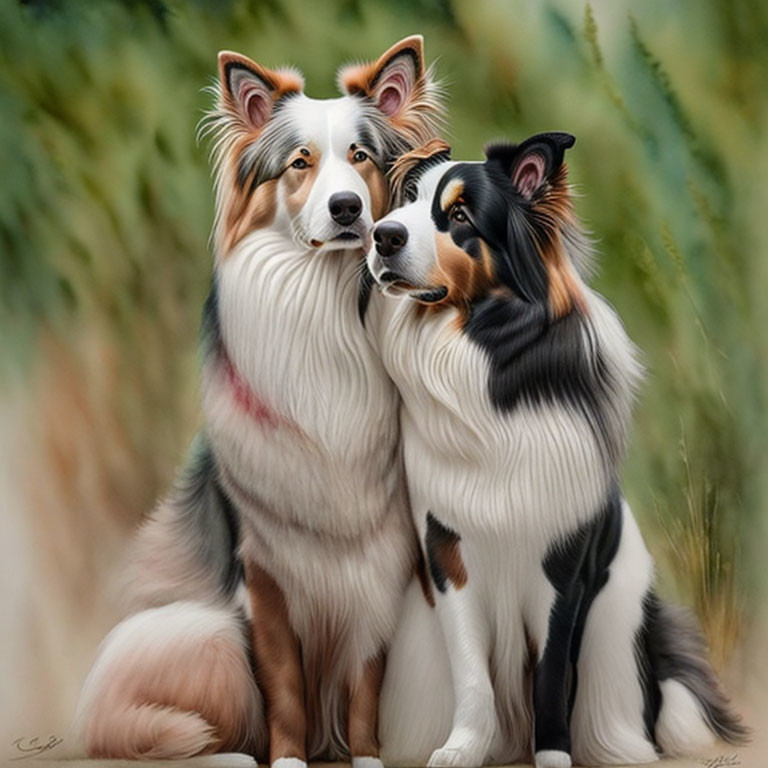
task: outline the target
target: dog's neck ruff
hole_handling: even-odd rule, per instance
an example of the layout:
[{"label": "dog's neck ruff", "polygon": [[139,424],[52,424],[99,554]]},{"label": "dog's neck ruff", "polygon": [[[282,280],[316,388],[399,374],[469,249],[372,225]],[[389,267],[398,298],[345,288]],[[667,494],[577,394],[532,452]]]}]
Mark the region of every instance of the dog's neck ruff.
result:
[{"label": "dog's neck ruff", "polygon": [[223,343],[219,342],[218,354],[219,364],[223,371],[226,383],[237,406],[257,424],[267,429],[288,428],[297,432],[302,432],[298,426],[275,411],[256,393],[245,378],[237,369],[230,357]]}]

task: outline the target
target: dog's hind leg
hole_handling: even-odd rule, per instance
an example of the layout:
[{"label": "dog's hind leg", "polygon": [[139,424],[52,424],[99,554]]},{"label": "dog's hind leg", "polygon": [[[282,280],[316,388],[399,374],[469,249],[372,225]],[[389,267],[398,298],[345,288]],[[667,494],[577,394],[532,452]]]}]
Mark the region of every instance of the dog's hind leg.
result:
[{"label": "dog's hind leg", "polygon": [[[565,537],[551,544],[542,563],[548,586],[542,585],[542,596],[549,591],[549,600],[537,599],[532,612],[537,618],[533,624],[535,641],[540,650],[534,674],[534,740],[536,768],[571,768],[571,717],[579,683],[579,660],[584,629],[596,597],[601,593],[609,579],[609,569],[618,549],[622,531],[622,500],[616,488],[607,496],[603,506],[593,518]],[[545,625],[542,620],[544,605],[549,607]]]},{"label": "dog's hind leg", "polygon": [[89,757],[136,759],[179,759],[219,751],[260,750],[265,742],[261,700],[254,681],[242,622],[234,609],[189,602],[178,602],[134,614],[115,627],[105,639],[82,692],[74,727]]},{"label": "dog's hind leg", "polygon": [[643,693],[636,656],[636,639],[642,623],[642,601],[653,576],[652,562],[636,523],[627,506],[623,503],[621,536],[618,549],[609,569],[607,582],[596,596],[587,616],[577,663],[578,682],[571,726],[574,759],[579,763],[600,765],[645,763],[658,759],[653,742],[652,724],[645,721]]}]

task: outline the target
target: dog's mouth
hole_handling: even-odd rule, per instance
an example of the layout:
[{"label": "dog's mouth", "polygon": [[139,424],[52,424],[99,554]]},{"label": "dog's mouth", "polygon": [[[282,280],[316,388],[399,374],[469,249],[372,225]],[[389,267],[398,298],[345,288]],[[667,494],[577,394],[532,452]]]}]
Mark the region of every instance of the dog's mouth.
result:
[{"label": "dog's mouth", "polygon": [[446,298],[448,294],[448,290],[447,286],[430,287],[416,286],[409,282],[403,277],[392,271],[385,271],[376,278],[382,289],[383,294],[395,296],[405,294],[413,299],[426,304],[430,304],[439,302]]},{"label": "dog's mouth", "polygon": [[366,242],[366,237],[362,233],[351,230],[344,230],[333,235],[326,240],[312,239],[308,242],[313,248],[338,249],[360,248],[365,246]]}]

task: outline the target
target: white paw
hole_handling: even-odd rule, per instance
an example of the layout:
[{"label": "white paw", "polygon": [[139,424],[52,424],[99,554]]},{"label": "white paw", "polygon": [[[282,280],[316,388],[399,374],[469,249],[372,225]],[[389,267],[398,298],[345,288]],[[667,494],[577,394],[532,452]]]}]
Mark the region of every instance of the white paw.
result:
[{"label": "white paw", "polygon": [[446,747],[448,746],[436,750],[432,753],[427,764],[427,768],[477,768],[483,765],[485,755],[480,750],[469,747]]},{"label": "white paw", "polygon": [[299,758],[287,757],[277,759],[271,764],[271,768],[307,768],[307,763]]},{"label": "white paw", "polygon": [[569,753],[557,750],[542,750],[535,753],[535,764],[536,768],[571,768],[571,757]]},{"label": "white paw", "polygon": [[362,756],[352,756],[352,768],[384,768],[384,764],[378,757]]}]

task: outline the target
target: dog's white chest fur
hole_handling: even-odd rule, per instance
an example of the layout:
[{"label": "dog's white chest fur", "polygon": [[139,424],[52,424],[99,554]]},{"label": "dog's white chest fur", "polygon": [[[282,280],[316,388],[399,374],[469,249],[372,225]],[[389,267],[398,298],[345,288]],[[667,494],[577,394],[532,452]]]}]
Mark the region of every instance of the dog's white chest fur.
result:
[{"label": "dog's white chest fur", "polygon": [[[393,457],[381,454],[376,443],[397,441],[397,395],[365,333],[357,313],[357,278],[359,266],[349,254],[298,252],[282,239],[266,233],[250,236],[218,269],[219,317],[223,342],[234,365],[264,407],[272,413],[278,425],[254,419],[237,407],[231,387],[220,381],[206,387],[204,399],[211,436],[229,469],[273,510],[295,515],[297,510],[311,510],[311,526],[331,534],[352,535],[370,527],[382,511],[386,497],[396,485],[388,470]],[[207,371],[207,377],[223,377],[222,370]]]},{"label": "dog's white chest fur", "polygon": [[542,549],[555,537],[569,532],[591,516],[604,497],[608,479],[595,437],[582,414],[558,404],[521,405],[504,415],[495,408],[488,393],[489,361],[485,352],[458,329],[456,310],[449,310],[427,317],[408,299],[386,298],[384,330],[381,335],[382,357],[403,398],[402,428],[409,489],[416,525],[423,527],[423,518],[429,510],[448,523],[481,535],[525,536],[527,542],[540,542]]},{"label": "dog's white chest fur", "polygon": [[357,311],[359,265],[350,253],[312,254],[298,251],[283,239],[265,232],[251,235],[219,266],[217,289],[221,339],[234,366],[268,417],[256,418],[241,406],[222,366],[211,360],[205,375],[204,403],[209,437],[223,468],[223,480],[243,516],[243,553],[266,566],[285,593],[294,629],[311,645],[319,632],[312,619],[318,616],[354,644],[352,667],[378,652],[379,643],[393,632],[402,591],[411,569],[414,549],[399,448],[398,396],[364,330]]}]

